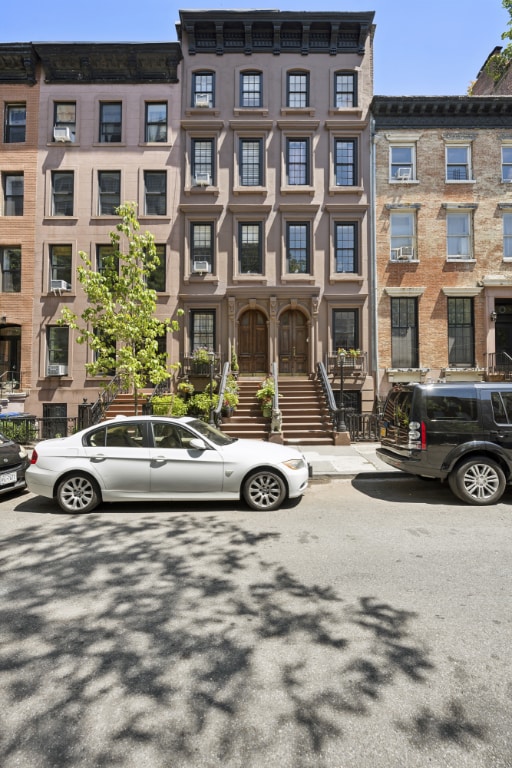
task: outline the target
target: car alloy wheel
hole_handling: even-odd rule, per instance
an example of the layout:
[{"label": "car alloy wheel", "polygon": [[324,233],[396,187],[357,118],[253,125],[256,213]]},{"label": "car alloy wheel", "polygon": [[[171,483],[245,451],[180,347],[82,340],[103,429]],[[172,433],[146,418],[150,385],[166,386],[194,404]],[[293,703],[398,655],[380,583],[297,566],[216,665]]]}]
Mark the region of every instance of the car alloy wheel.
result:
[{"label": "car alloy wheel", "polygon": [[450,487],[461,500],[467,503],[477,505],[486,505],[497,503],[502,496],[506,486],[506,480],[502,469],[495,461],[483,456],[475,456],[459,465],[449,479]]},{"label": "car alloy wheel", "polygon": [[69,513],[83,513],[88,512],[95,508],[100,502],[100,495],[95,481],[86,475],[79,473],[67,476],[59,485],[57,491],[57,500],[62,510]]},{"label": "car alloy wheel", "polygon": [[276,473],[269,470],[261,470],[250,475],[244,484],[243,491],[243,495],[247,503],[252,509],[260,511],[271,511],[277,509],[282,503],[286,496],[286,487],[281,477]]}]

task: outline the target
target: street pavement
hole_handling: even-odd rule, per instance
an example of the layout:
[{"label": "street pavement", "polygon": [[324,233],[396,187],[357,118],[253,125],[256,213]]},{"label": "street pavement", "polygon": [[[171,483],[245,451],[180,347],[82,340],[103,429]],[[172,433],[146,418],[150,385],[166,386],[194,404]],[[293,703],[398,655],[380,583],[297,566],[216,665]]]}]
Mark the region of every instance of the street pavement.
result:
[{"label": "street pavement", "polygon": [[329,476],[351,479],[362,473],[379,474],[395,473],[398,471],[386,464],[377,457],[376,452],[379,442],[359,442],[346,446],[324,445],[315,446],[307,445],[297,445],[313,469],[313,477]]}]

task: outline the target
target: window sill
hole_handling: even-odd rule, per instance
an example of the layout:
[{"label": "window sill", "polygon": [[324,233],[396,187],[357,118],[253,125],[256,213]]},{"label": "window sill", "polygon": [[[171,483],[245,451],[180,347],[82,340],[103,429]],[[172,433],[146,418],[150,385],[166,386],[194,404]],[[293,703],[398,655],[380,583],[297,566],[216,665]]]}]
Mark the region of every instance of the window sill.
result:
[{"label": "window sill", "polygon": [[298,108],[285,107],[281,108],[281,115],[303,116],[307,116],[314,117],[316,110],[313,108],[306,107],[304,108]]},{"label": "window sill", "polygon": [[336,283],[353,282],[362,283],[364,280],[363,276],[357,273],[331,273],[329,277],[329,283],[333,284]]},{"label": "window sill", "polygon": [[468,258],[453,257],[447,256],[447,260],[446,258],[447,263],[476,263],[476,259],[475,258],[467,257]]},{"label": "window sill", "polygon": [[69,216],[55,215],[47,215],[43,217],[43,221],[49,221],[58,223],[60,222],[64,223],[75,222],[75,224],[78,220],[78,217],[73,215]]},{"label": "window sill", "polygon": [[95,214],[90,216],[90,220],[94,222],[118,222],[120,217],[113,214]]},{"label": "window sill", "polygon": [[476,184],[476,180],[474,179],[466,179],[462,180],[450,179],[445,179],[445,183],[449,185],[467,184],[471,185],[472,184]]},{"label": "window sill", "polygon": [[217,116],[220,114],[220,110],[213,107],[190,107],[185,110],[185,116],[200,116],[204,115],[213,116]]},{"label": "window sill", "polygon": [[393,178],[389,178],[389,183],[393,185],[412,185],[419,184],[419,180],[417,179],[402,180]]},{"label": "window sill", "polygon": [[401,265],[408,264],[419,264],[419,259],[417,258],[412,258],[396,259],[390,258],[388,263]]},{"label": "window sill", "polygon": [[344,107],[333,107],[328,110],[328,114],[334,116],[342,116],[346,115],[352,117],[362,117],[362,108],[358,107],[342,108]]},{"label": "window sill", "polygon": [[260,107],[235,107],[233,112],[236,116],[253,115],[267,116],[269,112],[268,108]]},{"label": "window sill", "polygon": [[139,142],[138,146],[145,148],[150,148],[159,149],[157,148],[167,149],[172,148],[173,144],[170,142]]},{"label": "window sill", "polygon": [[46,147],[63,148],[67,148],[80,146],[80,141],[59,141],[51,140],[46,143]]},{"label": "window sill", "polygon": [[314,284],[315,280],[312,274],[304,273],[286,273],[281,276],[281,282],[284,283],[290,282],[291,283],[299,282],[303,283]]},{"label": "window sill", "polygon": [[263,186],[238,186],[233,188],[233,195],[246,195],[250,194],[267,195],[269,190]]},{"label": "window sill", "polygon": [[337,186],[329,186],[329,194],[333,195],[346,194],[356,194],[360,195],[364,193],[364,188],[360,186],[341,186],[335,185]]},{"label": "window sill", "polygon": [[96,148],[102,148],[119,147],[126,148],[127,144],[124,142],[95,142],[91,145]]},{"label": "window sill", "polygon": [[305,194],[313,197],[315,193],[315,188],[309,185],[295,185],[293,186],[287,186],[279,188],[282,195],[288,195],[290,194],[295,195],[300,194],[304,195]]},{"label": "window sill", "polygon": [[220,193],[219,187],[215,186],[202,187],[198,186],[189,186],[184,188],[184,193],[187,195],[202,195],[204,196],[208,194],[218,196]]},{"label": "window sill", "polygon": [[232,280],[233,284],[237,284],[242,282],[246,283],[250,283],[264,285],[268,285],[268,280],[261,274],[245,274],[241,273],[233,276]]},{"label": "window sill", "polygon": [[139,222],[148,222],[163,223],[167,223],[171,221],[171,217],[167,214],[162,215],[152,214],[143,214],[138,216]]}]

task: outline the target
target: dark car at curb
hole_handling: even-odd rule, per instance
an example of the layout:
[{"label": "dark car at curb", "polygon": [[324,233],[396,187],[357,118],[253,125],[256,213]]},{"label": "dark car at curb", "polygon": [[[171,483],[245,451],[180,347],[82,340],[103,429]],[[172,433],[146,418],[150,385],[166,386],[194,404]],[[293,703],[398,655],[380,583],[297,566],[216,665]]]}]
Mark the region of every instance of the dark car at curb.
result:
[{"label": "dark car at curb", "polygon": [[378,457],[392,467],[426,479],[436,478],[447,482],[455,496],[467,503],[477,505],[489,505],[499,501],[508,485],[512,484],[512,382],[464,382],[442,383],[395,386],[388,394],[380,421],[380,446],[377,450]]},{"label": "dark car at curb", "polygon": [[26,488],[25,472],[28,467],[30,462],[28,454],[24,447],[4,435],[0,432],[0,494],[4,494],[19,490],[22,490]]}]

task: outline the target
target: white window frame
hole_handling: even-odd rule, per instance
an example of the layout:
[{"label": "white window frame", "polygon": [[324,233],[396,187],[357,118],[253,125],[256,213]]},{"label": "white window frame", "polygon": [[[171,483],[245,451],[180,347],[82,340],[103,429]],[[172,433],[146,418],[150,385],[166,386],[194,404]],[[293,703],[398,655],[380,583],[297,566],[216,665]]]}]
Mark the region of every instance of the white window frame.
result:
[{"label": "white window frame", "polygon": [[[405,211],[392,211],[390,214],[390,261],[396,262],[407,261],[417,261],[417,244],[416,231],[417,223],[416,221],[417,215],[415,210],[407,210]],[[409,226],[402,232],[398,231],[394,233],[394,228],[399,223],[409,222]]]},{"label": "white window frame", "polygon": [[[446,247],[447,261],[474,261],[473,250],[473,213],[469,210],[457,210],[459,211],[448,210],[446,213]],[[465,220],[467,223],[467,232],[455,233],[449,233],[450,227],[449,221],[452,225],[456,220],[461,221]],[[457,248],[457,253],[451,253],[450,250],[451,241],[455,241],[456,238],[467,244],[467,253],[464,253],[464,248]]]},{"label": "white window frame", "polygon": [[503,213],[503,260],[508,261],[512,261],[512,212],[510,213]]},{"label": "white window frame", "polygon": [[[501,179],[503,183],[512,183],[512,143],[510,144],[503,144],[501,150]],[[505,153],[507,152],[509,156],[507,160],[505,160]],[[504,173],[506,169],[507,173]]]},{"label": "white window frame", "polygon": [[[390,145],[389,150],[389,180],[393,183],[407,183],[412,181],[416,181],[416,145],[413,143],[405,143],[401,144],[395,143]],[[410,150],[410,161],[395,162],[393,156],[393,150],[406,150]]]},{"label": "white window frame", "polygon": [[[447,143],[445,146],[445,179],[446,183],[465,183],[473,181],[472,166],[472,160],[471,143]],[[465,150],[466,154],[465,162],[450,162],[449,153],[454,150]],[[452,168],[452,172],[455,173],[455,166],[465,167],[466,171],[466,178],[450,178],[450,168]]]}]

